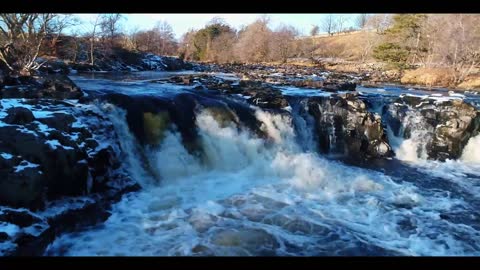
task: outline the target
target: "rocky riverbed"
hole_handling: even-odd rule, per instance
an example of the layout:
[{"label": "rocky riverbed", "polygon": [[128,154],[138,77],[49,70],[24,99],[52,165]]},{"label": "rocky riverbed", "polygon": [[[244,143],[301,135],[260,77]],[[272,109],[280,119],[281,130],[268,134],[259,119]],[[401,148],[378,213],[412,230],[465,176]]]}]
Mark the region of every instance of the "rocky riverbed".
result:
[{"label": "rocky riverbed", "polygon": [[[113,235],[120,221],[141,218],[126,208],[130,202],[144,211],[142,225],[131,223],[146,246],[152,244],[147,235],[162,242],[156,252],[150,253],[123,229],[134,254],[233,255],[300,255],[363,254],[361,241],[353,239],[360,233],[367,243],[363,250],[371,255],[430,254],[398,239],[404,248],[371,240],[372,232],[364,228],[356,230],[336,215],[343,211],[352,214],[353,207],[363,207],[357,200],[364,198],[383,201],[384,206],[371,221],[380,223],[396,209],[400,213],[393,217],[396,233],[405,234],[412,227],[435,231],[426,216],[428,205],[421,205],[418,196],[431,205],[442,198],[419,185],[411,186],[409,172],[418,171],[407,163],[420,160],[429,165],[469,160],[476,162],[475,142],[480,130],[479,102],[473,95],[401,89],[367,88],[361,86],[362,77],[352,74],[337,74],[311,68],[277,68],[241,65],[223,67],[197,66],[196,70],[171,73],[163,71],[118,74],[70,75],[51,74],[34,77],[3,78],[0,92],[0,251],[1,255],[84,254],[87,234],[76,234],[103,222]],[[174,239],[178,234],[169,230],[195,235],[191,248],[181,251],[179,246],[163,243],[160,235]],[[440,189],[465,202],[462,207],[467,210],[478,204],[476,196],[464,194],[448,184]],[[450,238],[453,254],[477,254],[480,250],[475,244],[467,245],[463,239]],[[343,196],[345,203],[335,200],[331,214],[319,209],[312,196],[320,196],[322,201]],[[461,225],[476,226],[474,221],[465,221],[466,216],[452,217],[451,207],[434,210]],[[91,254],[111,254],[100,247],[103,236],[107,242],[120,240],[95,229],[100,238]],[[311,213],[299,220],[300,209],[316,209],[331,218],[326,220]],[[418,232],[412,233],[424,245],[433,243],[437,238],[429,238]],[[327,245],[328,234],[352,240],[352,247],[334,237],[332,246]],[[416,173],[417,181],[434,182],[428,173]],[[462,172],[465,179],[480,179],[468,166],[468,173]],[[406,171],[398,181],[394,176],[400,168]],[[370,172],[372,164],[380,164],[377,168],[382,174]],[[293,189],[314,191],[314,195],[307,195]],[[474,229],[465,234],[474,238],[478,231]],[[193,67],[182,65],[167,68],[161,70]],[[413,214],[416,221],[401,221]],[[142,209],[141,196],[149,209]],[[185,179],[180,182],[172,184],[172,179]],[[436,175],[439,184],[446,179]],[[286,236],[275,230],[288,230]],[[328,220],[339,222],[335,228]],[[431,250],[431,254],[443,254],[437,250]],[[152,199],[160,194],[166,199]]]}]

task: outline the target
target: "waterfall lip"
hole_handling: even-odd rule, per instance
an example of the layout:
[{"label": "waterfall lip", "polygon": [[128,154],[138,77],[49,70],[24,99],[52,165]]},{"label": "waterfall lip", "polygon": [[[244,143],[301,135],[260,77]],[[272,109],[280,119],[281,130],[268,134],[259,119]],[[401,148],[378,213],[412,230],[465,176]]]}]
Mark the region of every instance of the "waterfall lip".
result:
[{"label": "waterfall lip", "polygon": [[[169,127],[161,144],[146,150],[138,146],[126,122],[126,110],[119,108],[106,110],[122,137],[121,143],[131,158],[123,159],[137,170],[137,177],[142,178],[142,165],[138,158],[138,151],[144,151],[153,170],[162,176],[160,181],[146,180],[141,191],[125,197],[113,207],[112,216],[99,228],[61,236],[49,247],[52,254],[66,246],[66,255],[263,255],[309,255],[375,254],[400,255],[478,255],[480,248],[471,242],[480,241],[475,224],[476,188],[472,181],[480,178],[474,166],[458,161],[437,162],[425,161],[414,164],[395,159],[351,160],[333,160],[308,147],[316,144],[307,102],[312,97],[283,94],[292,110],[263,109],[240,97],[199,90],[190,90],[186,87],[167,98],[159,97],[172,110],[190,109],[186,117],[195,122],[187,128],[196,130],[196,140],[201,150],[198,155],[186,148],[193,147],[184,142],[180,128]],[[362,94],[354,97],[362,102],[340,102],[349,109],[359,109],[366,98],[381,96],[391,102],[391,90],[374,94],[362,90]],[[254,118],[252,126],[242,125],[241,113]],[[364,109],[369,113],[377,109],[374,101]],[[370,123],[380,119],[370,115],[365,121]],[[262,136],[252,131],[258,122]],[[132,95],[126,103],[142,97]],[[152,108],[158,110],[160,103],[153,102]],[[220,110],[208,111],[210,105]]]}]

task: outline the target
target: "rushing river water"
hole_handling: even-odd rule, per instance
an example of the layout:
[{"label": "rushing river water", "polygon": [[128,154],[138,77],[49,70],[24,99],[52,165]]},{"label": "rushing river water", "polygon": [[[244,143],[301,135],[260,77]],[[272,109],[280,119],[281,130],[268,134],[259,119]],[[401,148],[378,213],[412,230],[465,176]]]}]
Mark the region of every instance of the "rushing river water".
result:
[{"label": "rushing river water", "polygon": [[[189,154],[178,132],[171,130],[166,133],[160,146],[145,148],[145,153],[160,182],[143,169],[134,136],[130,133],[125,118],[125,110],[104,103],[103,108],[107,116],[114,124],[125,154],[125,166],[142,187],[141,191],[128,194],[112,207],[112,214],[105,223],[61,236],[48,248],[46,255],[215,255],[220,256],[241,255],[316,256],[333,255],[480,255],[480,137],[471,138],[460,160],[443,162],[428,160],[418,151],[410,149],[422,143],[421,129],[409,139],[390,138],[396,157],[391,160],[360,166],[345,163],[317,153],[312,146],[315,140],[309,123],[292,112],[292,118],[257,109],[254,116],[262,122],[271,140],[267,142],[249,131],[232,125],[222,125],[207,111],[198,112],[195,122],[205,154],[202,158]],[[134,75],[113,76],[98,74],[94,77],[72,76],[73,80],[83,89],[92,94],[119,92],[130,95],[171,95],[183,91],[190,91],[190,87],[150,81],[172,75],[164,73],[138,73]],[[380,88],[357,88],[361,95],[377,97],[397,96],[401,94],[428,95],[433,93],[393,87]],[[297,96],[327,95],[321,91],[283,87],[284,95]],[[457,96],[475,104],[478,100],[475,95]],[[437,91],[434,96],[456,98],[445,91]]]}]

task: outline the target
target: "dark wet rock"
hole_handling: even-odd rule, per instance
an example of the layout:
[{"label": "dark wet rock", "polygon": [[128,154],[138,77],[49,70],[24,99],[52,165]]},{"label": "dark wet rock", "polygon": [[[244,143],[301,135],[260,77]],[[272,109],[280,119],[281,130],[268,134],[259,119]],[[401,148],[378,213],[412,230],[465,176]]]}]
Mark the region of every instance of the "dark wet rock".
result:
[{"label": "dark wet rock", "polygon": [[72,125],[75,120],[75,119],[72,115],[64,113],[52,113],[50,116],[38,119],[39,122],[43,123],[52,128],[69,133],[70,132],[71,132]]},{"label": "dark wet rock", "polygon": [[5,98],[23,98],[36,99],[40,98],[63,99],[77,99],[83,96],[83,92],[65,75],[61,74],[55,74],[51,75],[44,75],[35,77],[33,76],[15,78],[8,82],[9,87],[4,87],[0,89],[0,97]]},{"label": "dark wet rock", "polygon": [[306,80],[297,80],[292,82],[293,85],[298,87],[302,87],[320,89],[331,92],[344,91],[355,91],[356,87],[356,83],[354,82],[345,81],[337,80],[323,80],[317,79],[315,80],[310,79]]},{"label": "dark wet rock", "polygon": [[21,228],[32,226],[33,224],[42,222],[42,219],[37,216],[32,215],[32,213],[28,211],[24,210],[11,210],[5,209],[1,211],[0,218],[0,222],[4,222],[14,224],[20,227]]},{"label": "dark wet rock", "polygon": [[[31,106],[31,111],[38,110],[50,112],[46,117],[25,121],[15,120],[19,125],[0,125],[0,206],[0,222],[15,224],[19,228],[14,235],[1,236],[3,240],[11,243],[1,246],[12,248],[0,251],[3,255],[42,255],[45,249],[58,234],[102,222],[109,216],[109,208],[112,202],[117,201],[127,192],[136,191],[141,187],[119,169],[120,164],[118,148],[115,144],[117,139],[112,124],[98,114],[87,109],[79,109],[64,101],[46,100],[23,100],[20,105]],[[109,138],[112,145],[97,150],[99,138]],[[26,208],[36,213],[12,208],[8,211],[2,206]],[[83,203],[70,201],[79,197],[90,198]],[[37,213],[47,213],[48,218],[35,214]],[[79,121],[78,125],[72,124]]]},{"label": "dark wet rock", "polygon": [[85,63],[72,63],[71,65],[70,63],[70,68],[79,72],[85,72],[100,71],[100,70],[97,66],[93,66],[89,64]]},{"label": "dark wet rock", "polygon": [[117,161],[113,148],[110,146],[91,154],[88,159],[88,163],[93,183],[91,192],[103,192],[109,189],[108,184],[111,179],[110,178],[114,176],[113,170],[118,169],[120,161]]},{"label": "dark wet rock", "polygon": [[[48,229],[49,226],[44,218],[26,210],[18,209],[0,209],[0,222],[14,225],[17,229],[9,234],[5,233],[4,241],[10,242],[13,248],[7,249],[0,249],[0,254],[7,255],[35,255],[37,256],[42,255],[41,252],[29,252],[26,250],[39,250],[39,247],[43,245],[45,247],[53,238],[53,234],[50,233]],[[46,241],[45,237],[50,234],[50,241]]]},{"label": "dark wet rock", "polygon": [[77,99],[83,96],[83,92],[74,84],[72,80],[65,75],[49,75],[45,80],[42,86],[42,96],[47,98],[68,99]]},{"label": "dark wet rock", "polygon": [[72,63],[67,65],[66,67],[60,64],[53,64],[57,67],[53,71],[54,74],[59,72],[67,74],[72,70],[79,72],[87,72],[110,71],[121,72],[144,71],[171,71],[191,69],[194,67],[191,63],[183,61],[182,59],[176,57],[160,56],[149,53],[137,52],[130,51],[122,48],[117,47],[113,49],[112,54],[107,57],[97,58],[94,65],[87,63]]},{"label": "dark wet rock", "polygon": [[408,139],[415,135],[413,132],[424,131],[423,137],[426,147],[428,158],[437,160],[458,159],[461,155],[463,150],[469,139],[480,133],[480,114],[476,108],[469,104],[459,100],[438,101],[434,99],[424,99],[420,97],[410,96],[402,96],[389,105],[384,107],[384,116],[387,122],[391,127],[395,135]]},{"label": "dark wet rock", "polygon": [[275,250],[280,247],[280,245],[273,235],[270,234],[264,230],[260,229],[242,228],[238,230],[222,230],[217,232],[213,235],[211,239],[212,243],[220,247],[239,248],[249,252],[250,255],[271,256],[275,255]]},{"label": "dark wet rock", "polygon": [[[6,169],[5,174],[6,178],[2,179],[2,185],[5,185],[5,194],[1,195],[1,200],[10,205],[36,208],[41,206],[39,205],[35,206],[30,204],[41,199],[46,189],[49,200],[67,195],[80,195],[85,193],[88,174],[88,167],[80,161],[86,159],[87,154],[75,145],[67,146],[62,145],[58,140],[48,141],[48,138],[42,135],[23,131],[12,126],[0,127],[0,149],[22,156],[26,161],[20,162],[17,166],[25,162],[24,166],[30,164],[35,164],[39,167],[28,167],[22,170]],[[67,140],[60,132],[53,132],[58,136]]]},{"label": "dark wet rock", "polygon": [[182,142],[188,149],[193,151],[198,150],[198,134],[195,121],[197,112],[205,109],[211,112],[216,119],[223,121],[231,121],[235,124],[244,126],[252,130],[256,133],[262,133],[260,129],[261,124],[254,115],[254,110],[248,107],[248,105],[235,102],[223,97],[212,95],[208,93],[182,93],[170,98],[156,97],[128,96],[120,94],[109,94],[102,98],[127,110],[127,121],[130,129],[142,145],[154,144],[158,144],[161,139],[163,132],[167,129],[171,129],[175,125],[176,129],[182,136]]},{"label": "dark wet rock", "polygon": [[190,69],[193,67],[191,63],[186,62],[181,59],[174,57],[163,57],[162,60],[165,66],[165,70],[169,71],[173,71],[180,70]]},{"label": "dark wet rock", "polygon": [[24,163],[19,162],[16,166],[2,168],[0,171],[1,180],[0,181],[0,204],[9,205],[15,207],[28,207],[34,209],[39,208],[43,206],[43,198],[44,194],[43,189],[45,186],[46,180],[43,172],[36,167],[19,170],[14,168],[17,166],[27,165]]},{"label": "dark wet rock", "polygon": [[324,84],[323,89],[327,91],[333,92],[340,91],[355,91],[356,89],[356,83],[352,82],[338,81],[326,81]]},{"label": "dark wet rock", "polygon": [[70,70],[68,65],[65,62],[58,60],[54,61],[48,61],[43,65],[40,67],[39,71],[50,74],[58,74],[56,73],[65,74],[69,74]]},{"label": "dark wet rock", "polygon": [[365,103],[352,94],[345,95],[333,95],[329,97],[314,97],[309,99],[309,112],[315,119],[315,125],[319,149],[323,153],[340,154],[348,157],[359,158],[373,158],[388,157],[393,155],[387,136],[382,124],[380,116],[367,112]]},{"label": "dark wet rock", "polygon": [[4,232],[0,232],[0,242],[1,242],[5,241],[9,239],[9,235],[8,234]]},{"label": "dark wet rock", "polygon": [[4,84],[5,80],[5,76],[4,72],[0,67],[0,88],[2,88]]},{"label": "dark wet rock", "polygon": [[10,124],[21,125],[29,123],[35,120],[35,118],[33,114],[29,109],[22,107],[15,107],[7,110],[7,115],[3,120],[5,123]]},{"label": "dark wet rock", "polygon": [[261,108],[268,109],[281,109],[288,106],[288,102],[279,90],[271,86],[260,81],[241,80],[238,84],[238,88],[234,88],[226,93],[236,93],[246,97],[248,102]]},{"label": "dark wet rock", "polygon": [[19,79],[17,78],[19,77],[8,76],[8,75],[3,78],[3,85],[8,86],[12,86],[19,85],[20,83]]}]

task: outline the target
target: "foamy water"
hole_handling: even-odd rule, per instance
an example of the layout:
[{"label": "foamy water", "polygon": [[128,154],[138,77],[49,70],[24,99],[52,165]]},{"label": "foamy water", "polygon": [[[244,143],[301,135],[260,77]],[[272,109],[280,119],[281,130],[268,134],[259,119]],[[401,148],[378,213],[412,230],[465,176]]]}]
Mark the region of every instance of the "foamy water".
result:
[{"label": "foamy water", "polygon": [[[327,159],[313,152],[305,152],[296,139],[299,135],[291,118],[257,110],[256,116],[269,138],[261,139],[234,124],[221,125],[206,111],[198,113],[196,125],[199,131],[203,155],[192,155],[185,149],[175,128],[168,132],[159,148],[150,148],[145,151],[149,166],[159,178],[143,178],[141,191],[127,195],[113,207],[111,216],[104,224],[78,232],[60,236],[48,249],[46,254],[57,255],[240,255],[480,255],[480,233],[475,221],[479,214],[470,209],[478,206],[475,196],[465,198],[448,191],[450,187],[434,186],[429,188],[424,185],[433,172],[445,171],[463,174],[464,178],[437,175],[439,182],[458,186],[459,192],[473,185],[468,182],[480,179],[474,164],[459,161],[454,164],[423,161],[421,154],[413,158],[414,153],[405,142],[400,143],[405,159],[414,161],[410,168],[424,176],[426,180],[390,176],[384,173],[350,166]],[[139,160],[133,136],[127,135],[122,143],[127,155],[125,159],[132,173],[138,177],[148,174]],[[124,112],[116,107],[107,112],[115,125],[117,133],[129,134]],[[475,162],[478,139],[470,142],[461,159]],[[465,214],[465,218],[455,218],[456,213]]]}]

